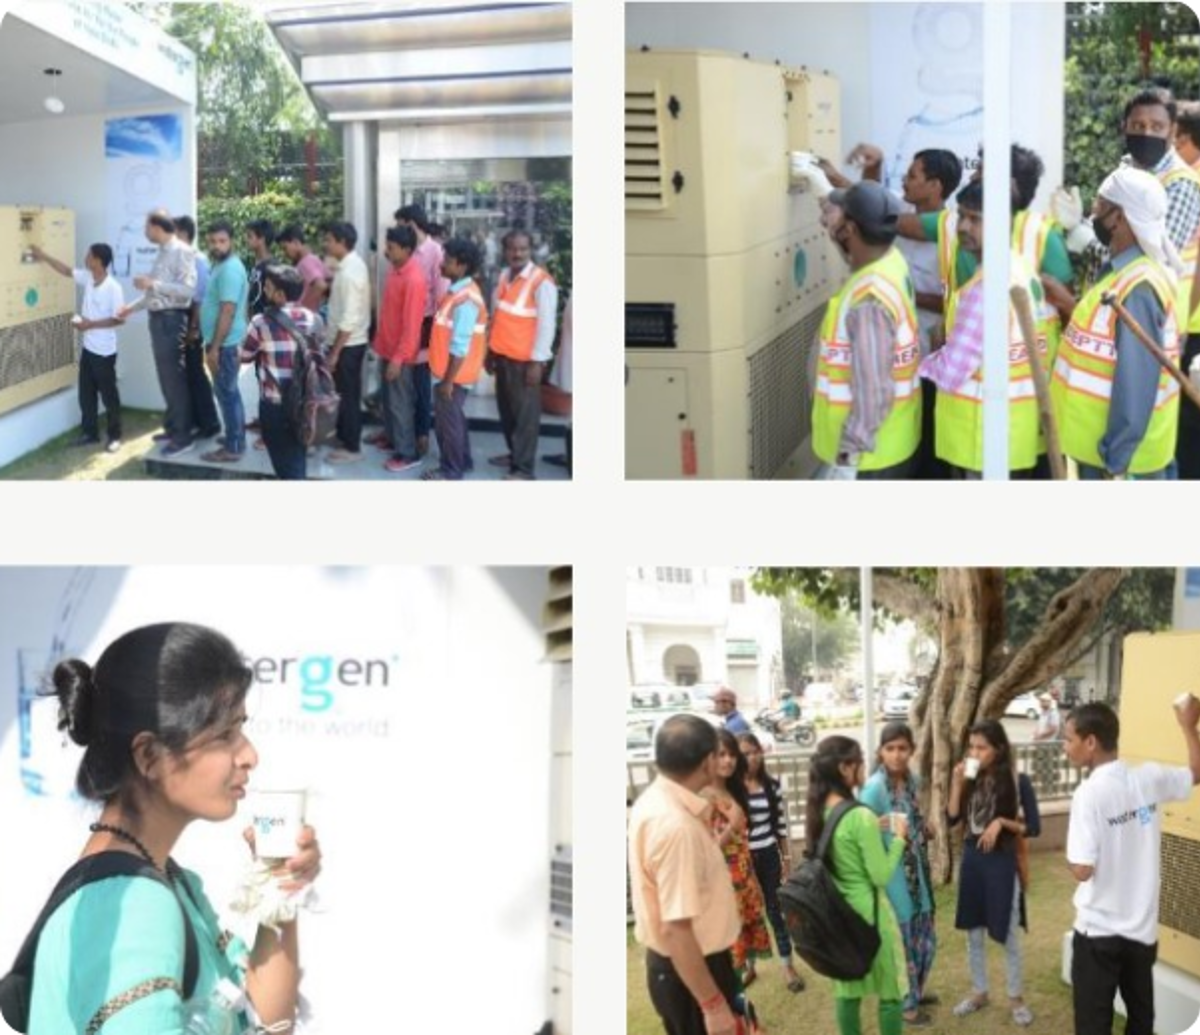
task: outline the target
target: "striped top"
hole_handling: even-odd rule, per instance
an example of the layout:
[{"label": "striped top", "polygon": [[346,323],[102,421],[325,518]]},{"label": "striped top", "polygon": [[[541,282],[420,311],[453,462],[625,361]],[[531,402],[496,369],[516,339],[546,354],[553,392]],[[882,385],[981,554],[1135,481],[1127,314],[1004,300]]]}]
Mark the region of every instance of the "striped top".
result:
[{"label": "striped top", "polygon": [[749,847],[754,851],[774,847],[779,839],[788,839],[788,830],[784,810],[780,807],[775,826],[776,830],[772,830],[770,801],[764,787],[756,791],[747,791],[750,810],[748,828]]}]

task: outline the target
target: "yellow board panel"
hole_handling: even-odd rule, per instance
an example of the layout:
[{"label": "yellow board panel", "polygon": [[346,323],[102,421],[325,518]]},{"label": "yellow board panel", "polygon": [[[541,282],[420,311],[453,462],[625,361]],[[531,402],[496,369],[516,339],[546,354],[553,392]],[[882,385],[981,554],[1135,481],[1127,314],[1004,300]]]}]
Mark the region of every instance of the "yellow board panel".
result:
[{"label": "yellow board panel", "polygon": [[0,328],[10,328],[49,317],[74,313],[75,288],[72,280],[61,276],[44,264],[32,261],[29,248],[36,245],[52,256],[69,265],[75,263],[74,221],[73,212],[64,209],[0,207]]},{"label": "yellow board panel", "polygon": [[[1122,677],[1120,750],[1122,758],[1133,764],[1150,761],[1168,765],[1187,765],[1187,755],[1184,740],[1172,710],[1172,700],[1185,690],[1200,695],[1200,631],[1135,635],[1126,638]],[[1187,802],[1166,806],[1163,815],[1164,840],[1160,916],[1160,959],[1200,978],[1200,792],[1194,792]]]}]

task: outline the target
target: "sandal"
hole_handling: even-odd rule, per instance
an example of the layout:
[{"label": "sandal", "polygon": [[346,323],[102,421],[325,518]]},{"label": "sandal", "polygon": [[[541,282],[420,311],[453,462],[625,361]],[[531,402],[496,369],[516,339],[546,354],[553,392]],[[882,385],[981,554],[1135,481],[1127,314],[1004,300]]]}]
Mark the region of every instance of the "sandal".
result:
[{"label": "sandal", "polygon": [[1026,1003],[1012,1009],[1012,1017],[1015,1024],[1023,1027],[1031,1025],[1034,1019],[1031,1011]]},{"label": "sandal", "polygon": [[787,979],[786,986],[788,991],[795,994],[806,990],[806,984],[803,978],[797,973],[793,971],[790,975],[786,975]]},{"label": "sandal", "polygon": [[959,1017],[964,1017],[979,1011],[989,1005],[989,1001],[987,998],[979,999],[975,997],[969,997],[956,1005],[953,1009],[954,1016]]},{"label": "sandal", "polygon": [[916,1027],[929,1027],[932,1023],[932,1018],[927,1012],[918,1009],[911,1018],[907,1014],[903,1015],[904,1022],[907,1026]]}]

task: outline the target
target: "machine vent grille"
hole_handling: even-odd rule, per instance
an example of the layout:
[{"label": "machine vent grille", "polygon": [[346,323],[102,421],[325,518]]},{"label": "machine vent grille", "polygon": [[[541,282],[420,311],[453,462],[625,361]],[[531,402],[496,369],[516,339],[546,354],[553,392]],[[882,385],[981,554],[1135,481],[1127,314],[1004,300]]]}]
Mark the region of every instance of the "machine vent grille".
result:
[{"label": "machine vent grille", "polygon": [[625,98],[625,205],[627,210],[653,211],[665,208],[667,204],[665,165],[661,136],[661,119],[662,107],[657,87],[626,88]]},{"label": "machine vent grille", "polygon": [[1161,887],[1159,920],[1162,925],[1194,939],[1200,939],[1200,911],[1196,907],[1196,890],[1200,885],[1200,842],[1164,832],[1162,839]]},{"label": "machine vent grille", "polygon": [[572,657],[573,633],[572,602],[572,568],[568,566],[550,568],[549,589],[543,617],[543,630],[545,635],[546,661],[570,661]]},{"label": "machine vent grille", "polygon": [[74,335],[68,314],[51,317],[11,327],[0,328],[0,390],[13,388],[40,376],[58,371],[75,363]]},{"label": "machine vent grille", "polygon": [[550,909],[552,922],[555,929],[569,932],[572,928],[573,916],[573,872],[572,851],[571,847],[559,846],[551,863]]},{"label": "machine vent grille", "polygon": [[824,308],[819,307],[749,358],[750,414],[750,469],[752,478],[769,480],[782,466],[809,435],[812,390],[811,381],[812,360]]}]

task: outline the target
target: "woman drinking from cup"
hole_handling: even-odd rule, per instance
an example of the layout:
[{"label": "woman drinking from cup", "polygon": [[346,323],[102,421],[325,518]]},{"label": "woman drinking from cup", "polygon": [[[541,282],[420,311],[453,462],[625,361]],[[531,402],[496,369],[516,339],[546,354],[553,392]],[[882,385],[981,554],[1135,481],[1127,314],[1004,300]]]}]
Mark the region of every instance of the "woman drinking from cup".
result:
[{"label": "woman drinking from cup", "polygon": [[908,826],[909,834],[902,861],[889,882],[887,892],[899,923],[907,962],[909,992],[904,1002],[904,1019],[911,1026],[927,1026],[932,1020],[920,1006],[936,1003],[937,998],[924,992],[936,955],[935,910],[929,864],[927,829],[918,801],[919,780],[909,767],[916,745],[910,728],[905,722],[892,722],[883,728],[877,757],[879,764],[860,794],[860,799],[881,817],[880,824],[884,831],[884,847],[889,848],[893,837],[891,816],[903,816]]},{"label": "woman drinking from cup", "polygon": [[1027,927],[1024,898],[1018,872],[1018,838],[1037,836],[1041,832],[1037,804],[1032,785],[1026,778],[1018,782],[1006,733],[1000,721],[985,720],[970,727],[967,757],[954,768],[946,815],[951,827],[964,820],[966,825],[958,891],[956,928],[968,931],[968,956],[974,993],[954,1007],[955,1016],[966,1016],[988,1006],[989,997],[984,938],[988,937],[1005,946],[1008,994],[1014,1023],[1025,1027],[1032,1023],[1033,1015],[1023,998],[1022,955],[1017,927]]},{"label": "woman drinking from cup", "polygon": [[[218,1002],[225,1031],[289,1031],[295,1021],[300,973],[297,921],[259,928],[252,948],[224,932],[197,876],[177,865],[170,855],[183,830],[194,820],[218,822],[233,818],[259,756],[244,732],[246,696],[253,678],[235,645],[215,630],[184,623],[166,623],[138,628],[110,643],[93,668],[81,660],[62,661],[52,677],[60,705],[60,726],[85,750],[75,781],[81,797],[101,804],[100,815],[82,849],[81,859],[126,852],[153,869],[146,875],[117,875],[83,885],[53,911],[38,938],[28,1030],[33,1035],[102,1031],[104,1035],[179,1035],[197,1009],[210,1018],[215,989],[236,986],[244,994],[238,1003]],[[321,854],[312,828],[304,827],[292,855],[278,871],[284,890],[300,890],[312,882],[320,870]],[[188,960],[199,956],[191,1001],[183,1002]]]}]

